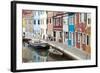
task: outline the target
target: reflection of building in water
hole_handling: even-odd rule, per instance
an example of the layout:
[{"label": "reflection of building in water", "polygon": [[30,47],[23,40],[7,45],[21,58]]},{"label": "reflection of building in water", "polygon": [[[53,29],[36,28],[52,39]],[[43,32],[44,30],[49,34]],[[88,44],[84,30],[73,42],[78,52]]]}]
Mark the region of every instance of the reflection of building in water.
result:
[{"label": "reflection of building in water", "polygon": [[40,46],[34,46],[34,51],[32,53],[32,61],[35,62],[46,62],[47,61],[48,53],[49,46],[44,44],[45,46],[45,47],[38,45]]}]

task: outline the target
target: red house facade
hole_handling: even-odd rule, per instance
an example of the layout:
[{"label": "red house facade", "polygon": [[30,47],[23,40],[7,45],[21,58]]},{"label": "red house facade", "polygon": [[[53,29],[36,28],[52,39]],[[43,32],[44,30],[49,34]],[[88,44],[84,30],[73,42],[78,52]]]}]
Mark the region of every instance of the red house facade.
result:
[{"label": "red house facade", "polygon": [[59,42],[63,42],[63,12],[54,12],[53,15],[53,30],[54,32],[53,31],[54,40]]}]

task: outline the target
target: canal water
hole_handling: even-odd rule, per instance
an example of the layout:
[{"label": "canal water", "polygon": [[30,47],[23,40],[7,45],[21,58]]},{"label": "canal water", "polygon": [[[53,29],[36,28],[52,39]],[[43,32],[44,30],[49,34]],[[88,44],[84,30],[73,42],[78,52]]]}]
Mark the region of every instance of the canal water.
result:
[{"label": "canal water", "polygon": [[50,52],[50,48],[51,49],[49,45],[45,44],[45,46],[35,45],[29,45],[23,46],[22,53],[22,62],[26,63],[31,62],[42,62],[55,61],[63,61],[74,60],[72,58],[67,55],[66,55],[62,53],[57,50],[56,50],[53,48],[54,51],[56,51],[56,53],[52,52]]}]

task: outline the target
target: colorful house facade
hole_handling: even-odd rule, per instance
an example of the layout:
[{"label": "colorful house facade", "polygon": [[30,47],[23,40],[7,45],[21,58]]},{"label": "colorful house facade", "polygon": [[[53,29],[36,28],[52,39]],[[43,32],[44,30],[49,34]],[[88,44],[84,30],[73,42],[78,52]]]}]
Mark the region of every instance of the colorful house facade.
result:
[{"label": "colorful house facade", "polygon": [[90,53],[91,48],[90,47],[90,38],[91,34],[90,31],[91,33],[91,28],[90,23],[91,25],[90,21],[91,23],[91,17],[89,16],[92,16],[88,13],[76,13],[75,16],[75,26],[76,40],[76,46],[75,47],[82,50],[83,51],[88,52],[86,53]]},{"label": "colorful house facade", "polygon": [[91,40],[91,14],[87,14],[87,25],[85,29],[86,37],[86,45],[85,49],[86,53],[91,54],[91,42],[90,44]]},{"label": "colorful house facade", "polygon": [[80,30],[81,30],[80,25],[80,13],[76,13],[75,16],[75,28],[76,40],[76,46],[75,47],[79,49],[80,49],[80,43],[81,45],[80,40],[81,35]]},{"label": "colorful house facade", "polygon": [[41,35],[42,39],[46,39],[47,37],[47,12],[45,11],[40,11],[40,23],[41,27],[40,25],[41,31]]},{"label": "colorful house facade", "polygon": [[47,14],[47,23],[48,21],[47,26],[47,32],[49,38],[49,36],[52,37],[53,35],[53,12],[50,12],[50,10]]},{"label": "colorful house facade", "polygon": [[75,33],[74,35],[75,29],[75,25],[74,21],[75,15],[74,13],[69,13],[68,16],[68,32],[69,30],[68,35],[68,47],[74,47],[75,45]]},{"label": "colorful house facade", "polygon": [[53,24],[53,31],[54,29],[53,33],[54,41],[61,42],[63,42],[63,12],[54,12],[53,17],[53,21],[54,19]]},{"label": "colorful house facade", "polygon": [[44,39],[48,39],[47,38],[49,35],[52,36],[54,41],[59,42],[65,44],[69,47],[71,47],[82,50],[83,51],[90,54],[91,52],[90,40],[91,38],[91,14],[89,13],[81,13],[77,12],[79,13],[65,12],[47,11],[39,10],[35,11],[37,10],[23,10],[22,13],[23,13],[22,17],[23,17],[22,21],[23,25],[23,32],[27,32],[32,33],[37,37],[37,35],[41,37],[40,38]]},{"label": "colorful house facade", "polygon": [[32,11],[30,10],[25,10],[21,11],[23,12],[22,18],[23,16],[22,24],[23,22],[23,28],[24,28],[26,32],[32,32],[33,27],[32,29],[31,25],[32,27]]},{"label": "colorful house facade", "polygon": [[31,38],[32,38],[33,28],[33,24],[32,19],[33,15],[32,14],[32,10],[23,10],[22,13],[22,19],[23,17],[22,22],[23,26],[22,24],[23,29],[23,33],[24,32],[26,37]]},{"label": "colorful house facade", "polygon": [[66,44],[68,47],[68,14],[66,12],[63,16],[63,44]]},{"label": "colorful house facade", "polygon": [[34,37],[37,37],[37,34],[39,37],[41,29],[40,26],[40,16],[39,11],[33,11],[33,23],[34,27],[33,28]]}]

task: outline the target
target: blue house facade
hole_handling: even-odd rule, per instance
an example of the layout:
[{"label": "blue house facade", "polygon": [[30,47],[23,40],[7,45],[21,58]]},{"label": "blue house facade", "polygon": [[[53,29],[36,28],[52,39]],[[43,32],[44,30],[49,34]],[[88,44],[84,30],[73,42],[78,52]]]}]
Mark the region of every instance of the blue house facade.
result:
[{"label": "blue house facade", "polygon": [[74,16],[76,15],[72,14],[69,14],[68,17],[68,32],[69,30],[68,35],[68,47],[73,47],[75,45],[75,41],[74,36],[75,29]]}]

